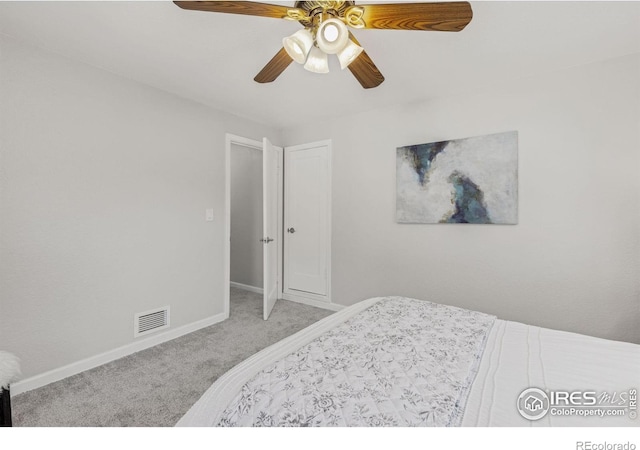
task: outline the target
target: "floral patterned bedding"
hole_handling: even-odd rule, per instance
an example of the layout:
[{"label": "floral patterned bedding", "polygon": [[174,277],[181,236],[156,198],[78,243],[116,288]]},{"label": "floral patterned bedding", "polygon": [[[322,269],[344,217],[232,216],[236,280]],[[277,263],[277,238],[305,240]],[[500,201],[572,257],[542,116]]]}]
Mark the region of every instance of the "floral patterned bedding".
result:
[{"label": "floral patterned bedding", "polygon": [[232,401],[224,405],[212,425],[223,426],[457,426],[461,422],[469,390],[478,369],[488,334],[495,320],[494,316],[454,307],[401,297],[378,298],[372,305],[285,356],[266,365],[242,385]]}]

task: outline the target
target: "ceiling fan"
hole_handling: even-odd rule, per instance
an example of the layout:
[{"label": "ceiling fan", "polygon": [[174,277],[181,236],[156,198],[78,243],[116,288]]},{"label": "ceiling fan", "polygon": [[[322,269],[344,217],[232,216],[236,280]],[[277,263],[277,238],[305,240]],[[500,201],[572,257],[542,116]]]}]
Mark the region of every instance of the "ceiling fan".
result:
[{"label": "ceiling fan", "polygon": [[305,69],[318,73],[328,73],[327,55],[336,53],[342,69],[348,68],[365,89],[377,87],[385,80],[383,76],[348,28],[361,29],[392,29],[459,32],[471,21],[473,14],[469,2],[396,3],[356,5],[354,1],[321,1],[296,1],[294,7],[247,1],[174,1],[182,9],[258,16],[299,21],[305,28],[283,39],[283,47],[254,78],[255,82],[264,83],[272,82],[294,61],[304,65]]}]

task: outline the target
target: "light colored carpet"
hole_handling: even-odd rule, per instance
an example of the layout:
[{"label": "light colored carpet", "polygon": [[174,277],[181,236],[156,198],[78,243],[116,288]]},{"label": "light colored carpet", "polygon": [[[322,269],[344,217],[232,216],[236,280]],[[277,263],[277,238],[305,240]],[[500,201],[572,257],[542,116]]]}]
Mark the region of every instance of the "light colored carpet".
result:
[{"label": "light colored carpet", "polygon": [[238,363],[260,350],[329,315],[330,311],[291,302],[279,300],[267,322],[262,319],[262,299],[260,295],[232,288],[230,318],[223,322],[32,391],[12,397],[13,426],[173,426],[200,397],[216,379]]}]

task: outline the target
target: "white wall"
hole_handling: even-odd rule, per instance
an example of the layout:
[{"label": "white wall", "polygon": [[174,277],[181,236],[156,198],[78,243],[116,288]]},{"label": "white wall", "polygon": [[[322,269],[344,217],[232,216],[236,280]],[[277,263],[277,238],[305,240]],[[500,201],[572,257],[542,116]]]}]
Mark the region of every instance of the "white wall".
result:
[{"label": "white wall", "polygon": [[[333,262],[332,270],[333,302],[347,305],[371,296],[405,295],[492,313],[504,319],[609,338],[640,342],[640,59],[638,54],[489,88],[485,92],[378,110],[300,129],[284,130],[283,143],[290,145],[328,138],[333,139]],[[519,131],[519,224],[515,226],[479,225],[408,225],[395,223],[395,147],[509,131]]]},{"label": "white wall", "polygon": [[[111,74],[4,38],[0,40],[0,301],[0,348],[19,355],[26,378],[133,342],[133,313],[170,304],[173,329],[223,312],[223,224],[225,132],[260,140],[264,135],[278,140],[272,129],[179,98]],[[214,222],[205,222],[205,208],[214,208]]]},{"label": "white wall", "polygon": [[262,151],[237,144],[231,144],[230,155],[231,183],[231,201],[230,210],[231,214],[230,279],[234,282],[259,288],[263,287],[263,245],[260,241],[263,229],[263,195],[262,176],[263,172]]}]

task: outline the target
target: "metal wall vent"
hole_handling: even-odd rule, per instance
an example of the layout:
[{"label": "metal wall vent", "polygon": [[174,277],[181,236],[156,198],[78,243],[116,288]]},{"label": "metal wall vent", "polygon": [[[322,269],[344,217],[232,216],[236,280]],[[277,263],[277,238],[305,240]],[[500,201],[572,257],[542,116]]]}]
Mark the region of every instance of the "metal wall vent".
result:
[{"label": "metal wall vent", "polygon": [[134,337],[138,337],[167,328],[168,328],[170,323],[169,316],[170,310],[168,305],[164,307],[144,312],[135,314],[134,319]]}]

